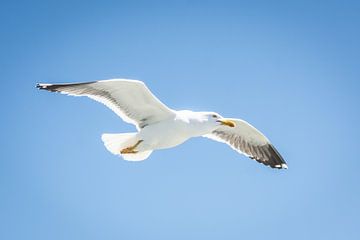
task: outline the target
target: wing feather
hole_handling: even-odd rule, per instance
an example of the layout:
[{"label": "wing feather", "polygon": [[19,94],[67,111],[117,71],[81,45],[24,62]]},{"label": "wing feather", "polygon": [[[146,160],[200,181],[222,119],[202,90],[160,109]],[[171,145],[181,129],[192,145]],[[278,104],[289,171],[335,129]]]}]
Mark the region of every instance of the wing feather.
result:
[{"label": "wing feather", "polygon": [[210,134],[204,136],[205,137],[221,142],[225,143],[232,147],[236,151],[245,155],[258,162],[271,167],[280,169],[283,168],[287,168],[287,164],[279,153],[267,138],[259,131],[248,123],[240,119],[229,119],[237,125],[233,128],[226,126],[221,126]]},{"label": "wing feather", "polygon": [[119,79],[112,79],[92,82],[65,84],[39,84],[36,86],[40,89],[47,90],[53,92],[58,92],[69,95],[76,96],[86,96],[105,105],[113,111],[126,122],[134,124],[138,129],[143,128],[150,124],[155,123],[164,119],[174,116],[174,111],[169,108],[153,95],[143,82],[135,80]]}]

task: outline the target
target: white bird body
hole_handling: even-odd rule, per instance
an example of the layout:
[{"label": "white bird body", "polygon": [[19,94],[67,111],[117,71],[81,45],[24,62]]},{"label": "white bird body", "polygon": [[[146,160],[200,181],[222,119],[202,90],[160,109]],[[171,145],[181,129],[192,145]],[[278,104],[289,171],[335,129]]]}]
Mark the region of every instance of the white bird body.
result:
[{"label": "white bird body", "polygon": [[114,154],[122,156],[125,160],[134,161],[139,161],[147,159],[153,150],[171,148],[181,144],[191,138],[202,136],[227,144],[237,151],[259,162],[274,168],[287,168],[286,163],[267,138],[255,128],[246,122],[240,119],[226,119],[214,112],[195,112],[187,110],[177,111],[170,109],[153,95],[143,82],[135,80],[117,79],[84,83],[64,84],[37,84],[38,88],[54,92],[58,92],[75,96],[86,96],[104,104],[112,110],[126,122],[134,124],[139,131],[135,133],[109,134],[103,134],[102,139],[107,149]]},{"label": "white bird body", "polygon": [[138,150],[143,151],[171,148],[181,144],[193,137],[199,137],[204,135],[210,132],[215,129],[218,125],[211,124],[207,124],[208,122],[204,119],[203,119],[199,113],[185,110],[183,111],[176,111],[174,118],[167,119],[157,123],[148,126],[140,130],[136,135],[137,139],[141,139],[144,143],[139,145]]}]

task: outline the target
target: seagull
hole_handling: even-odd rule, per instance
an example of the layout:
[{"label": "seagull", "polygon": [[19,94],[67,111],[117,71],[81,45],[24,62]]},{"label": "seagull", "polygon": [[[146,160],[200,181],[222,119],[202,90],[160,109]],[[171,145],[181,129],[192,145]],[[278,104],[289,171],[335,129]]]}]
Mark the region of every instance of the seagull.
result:
[{"label": "seagull", "polygon": [[205,137],[219,142],[226,143],[238,152],[256,161],[272,168],[283,169],[287,169],[287,164],[279,153],[267,138],[258,130],[244,120],[232,118],[224,118],[216,112],[197,112],[186,110],[177,111],[168,107],[159,100],[147,87],[142,81],[125,79],[111,79],[98,81],[78,83],[62,84],[54,84],[40,83],[35,86],[39,89],[46,90],[52,92],[57,92],[73,96],[86,96],[105,105],[117,114],[124,121],[135,125],[138,132],[131,133],[109,134],[102,134],[102,140],[107,150],[116,155],[120,155],[124,160],[133,161],[141,161],[147,159],[154,150],[170,148],[177,146],[194,137]]}]

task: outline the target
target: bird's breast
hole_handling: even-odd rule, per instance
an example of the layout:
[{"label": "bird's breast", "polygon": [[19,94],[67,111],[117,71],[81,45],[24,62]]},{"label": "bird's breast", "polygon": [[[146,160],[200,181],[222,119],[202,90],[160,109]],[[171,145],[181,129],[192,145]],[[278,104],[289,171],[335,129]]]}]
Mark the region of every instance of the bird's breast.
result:
[{"label": "bird's breast", "polygon": [[192,137],[200,136],[201,134],[196,126],[193,126],[191,123],[179,120],[167,120],[169,121],[164,121],[153,124],[147,126],[139,132],[139,137],[149,144],[153,149],[158,149],[169,148],[174,147],[184,142]]}]

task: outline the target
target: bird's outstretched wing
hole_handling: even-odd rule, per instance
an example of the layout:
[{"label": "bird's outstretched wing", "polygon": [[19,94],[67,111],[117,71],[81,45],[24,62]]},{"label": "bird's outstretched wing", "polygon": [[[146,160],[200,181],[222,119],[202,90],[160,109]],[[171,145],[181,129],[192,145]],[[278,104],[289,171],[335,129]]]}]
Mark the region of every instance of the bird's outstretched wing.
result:
[{"label": "bird's outstretched wing", "polygon": [[240,119],[229,119],[237,125],[235,127],[221,126],[210,134],[205,135],[203,136],[220,142],[226,143],[235,150],[255,160],[260,163],[264,164],[273,168],[287,168],[286,162],[284,160],[278,152],[266,137],[259,131],[248,123]]},{"label": "bird's outstretched wing", "polygon": [[126,122],[134,124],[138,129],[157,122],[175,115],[173,110],[172,110],[165,105],[153,95],[143,82],[135,80],[119,79],[113,79],[92,82],[65,84],[37,84],[37,88],[47,90],[53,92],[58,92],[74,96],[86,96],[104,104],[112,110]]}]

